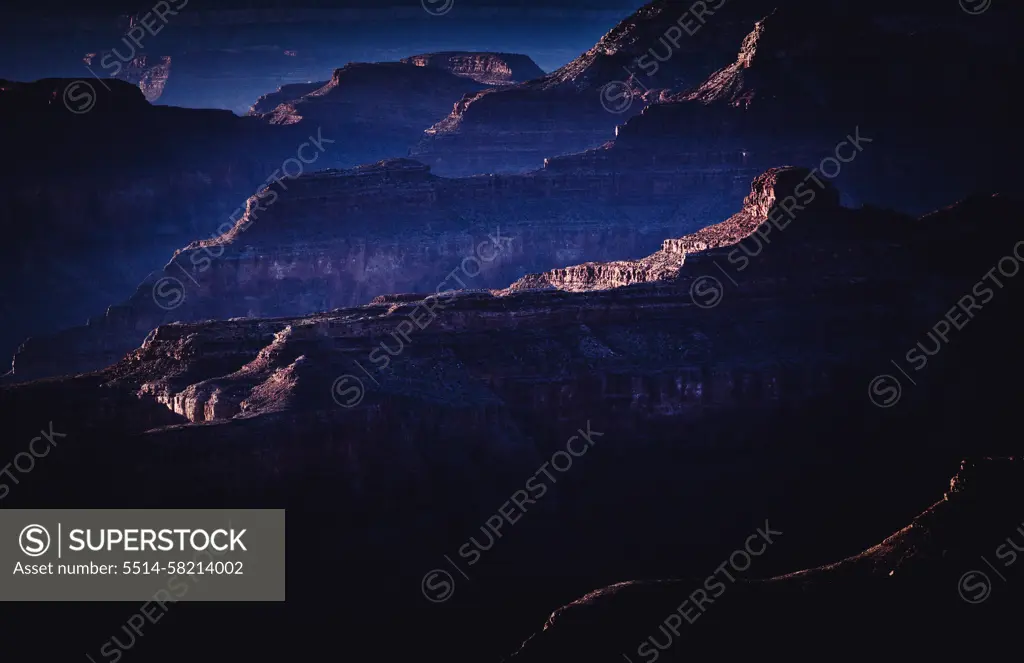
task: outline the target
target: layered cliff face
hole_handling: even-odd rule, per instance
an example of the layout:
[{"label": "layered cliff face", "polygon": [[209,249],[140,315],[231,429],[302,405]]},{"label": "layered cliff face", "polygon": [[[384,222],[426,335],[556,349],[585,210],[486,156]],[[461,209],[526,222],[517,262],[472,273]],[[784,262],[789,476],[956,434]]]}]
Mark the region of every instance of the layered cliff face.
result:
[{"label": "layered cliff face", "polygon": [[485,172],[511,172],[538,168],[545,158],[595,147],[614,137],[614,127],[666,92],[696,85],[735,53],[736,45],[763,10],[747,0],[719,4],[694,18],[691,1],[659,0],[644,6],[605,35],[593,48],[556,71],[530,82],[466,96],[445,119],[430,128],[411,154],[445,175],[462,175]]},{"label": "layered cliff face", "polygon": [[[740,211],[725,221],[705,228],[681,238],[664,240],[660,251],[639,260],[623,260],[601,263],[588,263],[555,269],[545,273],[528,275],[511,285],[505,292],[509,293],[524,290],[553,288],[573,292],[614,288],[641,283],[650,283],[675,279],[682,270],[687,255],[736,245],[753,234],[767,221],[769,212],[774,209],[799,186],[807,187],[808,171],[798,168],[784,167],[770,170],[755,179]],[[810,209],[836,212],[839,208],[839,194],[829,183],[811,197],[807,206],[801,206],[801,211]]]},{"label": "layered cliff face", "polygon": [[[434,340],[465,338],[468,343],[501,341],[502,350],[479,364],[494,390],[502,357],[529,356],[528,346],[546,335],[518,337],[525,320],[533,332],[548,327],[550,335],[568,334],[577,350],[563,356],[560,344],[534,350],[540,363],[509,370],[557,370],[572,381],[574,362],[585,361],[591,369],[646,361],[637,351],[656,348],[658,372],[677,361],[684,374],[718,355],[730,363],[721,375],[742,371],[742,360],[762,361],[740,350],[743,338],[755,331],[730,315],[711,315],[696,329],[687,320],[697,309],[715,309],[728,295],[726,281],[736,290],[728,308],[760,320],[772,298],[791,295],[805,303],[828,296],[828,308],[813,313],[829,317],[829,324],[861,315],[865,325],[912,321],[955,290],[962,272],[986,263],[972,253],[947,270],[950,278],[928,273],[935,262],[956,254],[966,241],[994,244],[997,238],[1012,250],[1015,224],[1000,226],[1011,215],[1012,202],[1000,197],[979,199],[917,221],[891,213],[841,208],[836,190],[827,188],[789,216],[779,211],[807,181],[807,169],[779,168],[757,177],[741,211],[726,221],[665,243],[661,252],[635,262],[600,263],[527,277],[508,289],[458,296],[455,290],[482,285],[513,263],[521,269],[524,226],[511,225],[488,235],[486,226],[464,246],[473,269],[458,264],[459,251],[452,251],[454,269],[436,285],[405,267],[389,272],[415,282],[409,291],[437,291],[427,301],[414,296],[383,296],[367,307],[327,312],[308,318],[257,319],[161,326],[148,335],[142,347],[110,370],[193,421],[225,419],[276,409],[289,402],[287,385],[274,399],[254,399],[255,390],[284,371],[320,373],[342,358],[328,354],[341,343],[346,357],[363,358],[382,371],[406,362],[390,358],[406,353],[410,366],[422,362],[433,370],[447,370],[444,359],[434,354]],[[266,255],[269,242],[296,236],[306,237],[306,249],[316,251],[315,229],[324,227],[322,216],[301,216],[284,202],[277,211],[288,219],[287,228],[276,228],[274,217],[246,218],[227,236],[188,247],[175,260],[225,249],[213,262],[225,264],[244,307],[264,290],[309,292],[311,282],[289,288],[286,279],[295,269],[332,276],[331,262],[351,266],[353,261],[320,256],[292,266],[279,259],[261,273],[258,256]],[[359,178],[399,180],[402,199],[392,195],[393,205],[420,207],[425,200],[466,200],[473,190],[434,188],[425,166],[399,161],[342,173],[326,173],[296,183],[295,200],[327,196],[339,213],[354,201],[351,189],[365,190]],[[741,392],[691,384],[687,378],[663,383],[663,377],[646,376],[632,386],[634,415],[701,416],[707,406],[738,407]],[[866,344],[834,340],[825,355],[817,344],[770,355],[786,362],[789,353],[810,353],[796,365],[836,362],[836,371]],[[893,310],[860,297],[879,288],[902,288],[916,277],[931,279],[929,292]],[[211,347],[237,371],[183,386],[177,376],[194,373],[190,363],[203,357],[202,347]],[[742,378],[768,403],[785,397],[810,398],[813,391],[776,392],[782,375],[769,370]],[[628,320],[657,311],[657,323],[622,337],[614,329]],[[424,315],[406,335],[422,328],[422,345],[387,332],[419,315]],[[347,235],[381,223],[370,216],[346,225]],[[184,363],[167,378],[150,372],[156,358],[160,371],[168,371],[167,357]],[[385,336],[399,345],[398,351],[371,352]],[[418,210],[417,221],[442,224],[450,208],[435,218]],[[481,398],[468,382],[456,400]],[[215,296],[199,303],[200,318],[211,312]],[[841,251],[846,255],[824,273],[814,273]],[[603,380],[599,392],[603,403],[616,387]],[[809,314],[792,310],[786,317],[789,326]],[[372,398],[387,398],[392,387],[385,383]],[[427,253],[427,244],[406,250],[411,255]],[[942,241],[922,242],[931,233],[943,233]],[[211,265],[213,283],[227,279]],[[692,410],[687,400],[697,394],[701,407]],[[392,388],[410,388],[399,375]],[[452,274],[462,274],[467,283],[456,285]],[[560,289],[590,292],[570,296]],[[472,183],[492,188],[487,178]],[[722,344],[739,344],[722,354]],[[596,388],[580,383],[569,390]],[[584,271],[590,279],[571,278]],[[801,282],[814,274],[815,284]]]},{"label": "layered cliff face", "polygon": [[[1001,197],[975,199],[919,219],[868,209],[839,208],[835,191],[828,189],[779,228],[780,210],[806,180],[807,170],[781,167],[756,178],[742,210],[727,221],[667,243],[679,258],[675,272],[623,286],[597,280],[575,293],[560,291],[552,273],[503,291],[455,292],[461,288],[446,279],[433,296],[383,295],[364,307],[338,309],[311,316],[165,324],[150,332],[142,346],[106,370],[93,375],[4,390],[16,399],[53,389],[80,389],[88,401],[92,383],[164,405],[172,414],[193,422],[263,419],[269,425],[316,426],[325,413],[386,418],[397,403],[421,399],[448,407],[527,408],[543,419],[543,408],[600,402],[618,412],[626,429],[637,425],[652,434],[670,422],[701,421],[729,409],[785,408],[838,390],[887,344],[869,332],[884,327],[914,330],[971,283],[975,272],[1013,253],[1019,224],[1012,223],[1015,202]],[[316,176],[296,183],[296,197],[334,195],[335,205],[352,204],[352,190],[385,178],[401,181],[406,197],[395,205],[416,204],[426,197],[466,199],[468,190],[431,189],[427,169],[408,161]],[[274,216],[260,217],[247,230],[190,246],[178,258],[211,248],[225,248],[217,261],[239,263],[247,253],[238,241],[267,242],[322,226],[322,221],[294,214],[281,202],[289,227],[275,230]],[[493,269],[515,254],[523,240],[505,229],[466,248],[483,269]],[[371,371],[357,376],[367,385],[359,400],[334,410],[343,394],[331,392],[334,372]],[[717,300],[710,304],[699,287],[712,273],[721,276]],[[97,426],[109,415],[105,407],[90,415],[87,408],[78,414]],[[919,403],[954,386],[922,386]],[[999,288],[1009,300],[1018,292],[1011,280]],[[149,427],[150,419],[135,424],[127,411],[120,425]],[[254,293],[269,286],[250,270]],[[1013,307],[1004,305],[991,315],[997,321]]]},{"label": "layered cliff face", "polygon": [[461,52],[440,52],[410,56],[400,61],[420,67],[436,68],[489,85],[504,85],[531,80],[543,76],[544,72],[527,56],[518,54]]},{"label": "layered cliff face", "polygon": [[[215,348],[216,365],[236,366],[223,380],[241,380],[250,390],[284,370],[323,371],[343,358],[326,356],[345,338],[343,356],[357,356],[359,347],[369,351],[397,322],[410,319],[433,303],[428,322],[420,325],[423,345],[408,344],[409,361],[445,362],[430,349],[446,337],[477,343],[483,331],[508,347],[537,340],[533,334],[518,338],[525,320],[533,331],[548,325],[552,334],[568,333],[580,350],[551,363],[542,360],[533,370],[570,370],[576,360],[614,366],[643,360],[636,352],[652,347],[655,338],[702,308],[693,286],[712,265],[729,265],[737,282],[751,266],[763,275],[735,286],[743,307],[762,307],[773,288],[783,288],[778,297],[821,298],[816,288],[824,288],[832,298],[827,309],[812,313],[842,317],[893,315],[883,304],[857,300],[863,289],[901,288],[935,268],[935,263],[957,254],[968,240],[988,244],[1013,236],[1015,227],[1001,220],[1010,217],[1012,202],[1000,197],[974,200],[916,221],[904,216],[865,209],[857,211],[840,208],[835,190],[827,189],[779,229],[779,205],[805,182],[808,170],[781,167],[757,177],[741,211],[726,221],[675,240],[664,240],[675,269],[623,284],[617,275],[608,281],[560,282],[557,278],[577,268],[528,277],[506,290],[457,295],[455,284],[444,279],[433,297],[383,295],[367,307],[336,310],[305,318],[256,319],[164,325],[150,333],[141,347],[108,371],[107,380],[134,385],[195,422],[263,412],[250,391],[229,385],[207,391],[242,395],[232,405],[221,398],[215,408],[196,394],[197,383],[181,384],[177,376],[195,374],[194,361],[205,362],[203,347]],[[329,196],[339,211],[352,204],[353,190],[364,191],[363,177],[372,184],[383,178],[401,181],[405,199],[393,204],[420,206],[425,199],[466,199],[470,190],[433,188],[427,168],[410,161],[314,176],[297,182],[295,199]],[[307,237],[311,248],[317,240],[309,230],[324,226],[319,216],[299,216],[283,202],[279,212],[289,219],[288,228],[275,228],[275,216],[245,217],[233,233],[189,246],[175,258],[199,255],[206,249],[225,250],[216,258],[236,274],[244,258],[258,255],[254,248],[295,235]],[[676,360],[697,367],[708,360],[712,339],[738,339],[752,332],[729,315],[703,313],[715,331],[677,328],[678,344],[666,337],[654,345],[670,355],[657,354],[659,371]],[[466,246],[469,256],[486,271],[516,260],[524,240],[509,227]],[[646,341],[618,339],[610,329],[657,310],[659,321],[648,329],[628,332],[655,335]],[[928,295],[903,308],[899,319],[912,318],[941,298],[946,284],[939,278]],[[980,260],[973,251],[947,270],[957,278]],[[268,287],[251,268],[245,276],[256,283],[243,300]],[[828,270],[811,283],[796,283],[796,278],[825,265]],[[828,349],[839,362],[847,352],[862,352],[860,344]],[[688,411],[681,401],[662,414],[682,416]],[[665,393],[658,399],[639,401],[647,407],[665,407]],[[937,232],[942,240],[924,244],[916,241]],[[840,249],[847,257],[828,265],[829,257]],[[720,356],[734,362],[745,354],[731,351]],[[652,257],[629,263],[637,273]],[[502,359],[497,356],[484,362],[497,371]],[[262,403],[276,409],[289,398]],[[677,399],[692,391],[677,384]],[[779,395],[770,390],[760,395],[773,401]],[[379,223],[372,218],[358,220],[369,227]],[[508,348],[499,354],[510,357],[520,353]],[[295,407],[321,407],[299,400]],[[559,289],[590,291],[570,295]],[[816,352],[815,346],[789,352]],[[402,361],[373,362],[398,366]],[[693,393],[709,395],[703,386]],[[349,223],[347,233],[361,228]],[[494,186],[484,179],[473,184]]]},{"label": "layered cliff face", "polygon": [[596,260],[645,255],[658,246],[664,236],[698,228],[724,213],[743,194],[737,182],[728,177],[695,176],[651,169],[627,173],[539,171],[525,175],[452,179],[437,177],[419,162],[397,159],[348,170],[324,172],[273,185],[251,198],[224,235],[192,243],[139,286],[135,294],[82,327],[28,340],[15,357],[13,378],[24,379],[92,370],[108,365],[139,344],[149,330],[165,322],[253,316],[292,316],[367,303],[376,296],[396,292],[430,292],[440,287],[500,288],[523,275],[580,260]]},{"label": "layered cliff face", "polygon": [[[1013,321],[1020,301],[1018,200],[975,198],[920,219],[872,209],[845,210],[828,190],[792,217],[780,216],[808,172],[785,168],[758,178],[739,220],[676,241],[684,267],[669,278],[577,293],[548,288],[455,293],[450,282],[437,296],[389,295],[363,306],[312,315],[165,324],[152,331],[141,346],[102,372],[0,388],[0,411],[14,423],[2,453],[12,458],[40,421],[63,419],[78,436],[7,497],[10,506],[61,504],[79,494],[103,505],[132,497],[137,507],[272,505],[290,509],[289,592],[289,615],[239,615],[249,627],[287,635],[306,621],[318,596],[343,590],[349,601],[340,613],[356,636],[263,637],[252,652],[313,651],[331,641],[338,650],[362,657],[402,622],[419,652],[465,661],[499,657],[518,648],[551,611],[592,589],[623,580],[710,573],[766,521],[783,535],[756,563],[756,577],[770,577],[844,558],[905,525],[939,495],[960,458],[1006,455],[1020,444],[1003,430],[1016,420],[1020,394],[1001,379],[1022,369]],[[695,587],[687,587],[637,639],[588,613],[566,610],[520,654],[527,661],[579,645],[578,658],[592,661],[595,647],[631,655]],[[861,597],[872,599],[875,584],[919,574],[898,544],[858,567],[878,565]],[[494,532],[481,526],[530,480],[546,482],[545,496],[531,494],[520,524]],[[404,193],[393,204],[406,205],[427,194],[424,172],[406,161],[384,169]],[[368,168],[319,176],[343,190],[361,176],[374,183],[386,173]],[[428,595],[449,557],[469,578],[450,570],[455,596]],[[837,593],[835,602],[794,604],[804,609],[771,613],[798,622],[851,596]],[[882,373],[902,381],[895,402],[869,389]],[[328,563],[362,571],[356,579],[313,572]],[[795,588],[830,587],[799,579],[778,585],[788,595],[808,596]],[[929,351],[923,368],[904,357],[919,342]],[[956,576],[924,597],[956,595]],[[987,483],[985,472],[965,474],[956,487]],[[594,443],[567,468],[564,454],[578,454],[583,434]],[[661,603],[636,602],[636,616],[660,612]],[[910,598],[924,585],[912,583],[886,599]],[[428,639],[430,633],[470,633],[465,639]],[[218,259],[263,223],[259,216]],[[295,233],[307,234],[309,220],[295,214]],[[726,591],[745,596],[739,581]]]}]

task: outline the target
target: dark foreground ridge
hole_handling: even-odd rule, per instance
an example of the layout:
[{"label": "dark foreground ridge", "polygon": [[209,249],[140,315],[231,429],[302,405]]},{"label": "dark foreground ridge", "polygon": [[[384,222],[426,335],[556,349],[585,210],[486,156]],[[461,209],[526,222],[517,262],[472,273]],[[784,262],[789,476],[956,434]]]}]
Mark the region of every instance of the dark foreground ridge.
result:
[{"label": "dark foreground ridge", "polygon": [[[540,633],[528,640],[509,662],[536,663],[571,660],[608,663],[624,657],[633,661],[687,661],[699,656],[737,657],[765,654],[766,646],[799,660],[811,660],[823,650],[842,641],[844,656],[869,656],[883,651],[886,658],[929,655],[938,660],[953,660],[981,649],[992,652],[1011,643],[1013,628],[1010,616],[1024,593],[1016,552],[1024,543],[1024,461],[1018,458],[988,458],[963,462],[944,497],[879,544],[838,562],[762,580],[735,578],[787,534],[764,525],[743,545],[738,544],[731,571],[727,562],[705,576],[658,581],[626,582],[597,590],[554,612]],[[982,644],[969,638],[983,632],[987,638]],[[906,638],[908,631],[928,636]],[[988,559],[998,568],[985,566]]]}]

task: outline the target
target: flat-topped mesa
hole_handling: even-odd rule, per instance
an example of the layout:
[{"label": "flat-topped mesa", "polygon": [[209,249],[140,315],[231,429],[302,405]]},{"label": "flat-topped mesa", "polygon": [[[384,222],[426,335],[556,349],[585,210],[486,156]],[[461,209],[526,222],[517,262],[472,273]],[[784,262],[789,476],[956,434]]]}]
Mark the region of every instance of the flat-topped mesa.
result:
[{"label": "flat-topped mesa", "polygon": [[310,83],[287,87],[259,99],[253,107],[252,116],[262,123],[278,125],[302,124],[313,128],[322,127],[324,134],[339,137],[333,151],[352,155],[348,163],[364,163],[408,152],[410,146],[420,139],[424,130],[446,116],[458,100],[487,86],[468,77],[457,75],[439,67],[424,67],[402,62],[350,63],[334,71],[330,80],[320,84]]},{"label": "flat-topped mesa", "polygon": [[776,228],[785,229],[798,213],[805,226],[817,215],[840,209],[839,194],[831,184],[813,176],[812,172],[804,168],[785,166],[771,169],[755,178],[751,185],[751,192],[744,200],[742,210],[725,221],[712,225],[680,238],[664,240],[660,251],[638,260],[601,263],[588,263],[525,276],[502,292],[509,293],[523,290],[552,288],[569,291],[599,290],[672,279],[678,275],[687,255],[735,245],[754,234],[763,224],[770,223]]},{"label": "flat-topped mesa", "polygon": [[504,85],[531,80],[543,76],[544,72],[529,56],[518,54],[478,52],[451,51],[414,55],[400,61],[420,67],[438,68],[488,85]]},{"label": "flat-topped mesa", "polygon": [[[383,85],[391,81],[414,82],[423,81],[434,82],[451,80],[451,77],[462,78],[442,67],[431,67],[419,66],[403,61],[397,62],[351,62],[334,70],[330,82],[315,96],[323,96],[330,93],[336,88],[347,83],[352,84]],[[485,86],[481,84],[475,85],[462,81],[467,88],[480,89]]]}]

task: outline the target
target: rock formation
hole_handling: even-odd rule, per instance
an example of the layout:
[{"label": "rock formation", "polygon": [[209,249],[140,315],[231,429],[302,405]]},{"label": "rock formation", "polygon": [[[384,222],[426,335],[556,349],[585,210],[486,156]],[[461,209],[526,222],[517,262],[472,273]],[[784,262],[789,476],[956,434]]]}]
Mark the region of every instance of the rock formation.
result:
[{"label": "rock formation", "polygon": [[[691,4],[656,0],[628,18],[579,59],[539,80],[465,97],[448,117],[431,128],[412,154],[442,174],[513,171],[585,149],[619,149],[639,163],[673,159],[696,168],[721,168],[722,159],[755,161],[761,170],[780,163],[803,163],[801,156],[823,143],[834,145],[856,126],[877,140],[870,170],[843,189],[856,200],[895,206],[917,202],[907,210],[919,214],[943,202],[939,191],[963,196],[991,185],[1006,191],[1021,179],[1008,155],[1019,150],[1002,81],[1021,75],[1012,30],[993,30],[990,15],[982,22],[967,21],[958,7],[943,8],[905,0],[864,12],[861,6],[841,0],[819,3],[789,2],[778,5],[754,1],[725,3],[701,22],[694,20]],[[1015,143],[1006,153],[998,149],[994,165],[986,154],[1008,138]],[[909,173],[912,179],[902,185],[902,198],[885,186]],[[1018,8],[1004,8],[1004,21],[1018,17]],[[984,122],[963,122],[966,115],[985,118]],[[943,165],[915,175],[917,169],[938,163]],[[964,89],[972,90],[970,105],[963,100]]]},{"label": "rock formation", "polygon": [[[547,325],[567,328],[580,350],[556,361],[561,351],[552,347],[554,365],[583,360],[614,365],[634,354],[601,332],[646,311],[658,310],[663,322],[677,316],[680,323],[707,302],[698,286],[714,274],[716,308],[731,281],[742,304],[753,309],[780,284],[792,281],[796,298],[823,296],[798,281],[828,256],[842,250],[848,256],[815,279],[833,301],[824,313],[846,317],[858,312],[875,320],[879,312],[858,301],[860,291],[910,280],[923,257],[942,257],[968,238],[1013,237],[1014,228],[995,228],[1012,205],[1002,197],[982,199],[921,221],[878,211],[841,209],[835,189],[824,189],[806,206],[786,216],[777,210],[807,179],[807,170],[783,167],[756,178],[742,211],[725,221],[677,240],[665,240],[663,250],[643,260],[562,269],[525,278],[507,290],[457,297],[443,272],[424,278],[412,272],[410,290],[435,291],[434,306],[442,312],[429,317],[423,343],[408,346],[409,364],[440,361],[430,350],[437,335],[471,339],[480,331],[503,337],[504,352],[513,352],[523,318],[535,330]],[[172,380],[173,390],[165,391],[148,377],[145,391],[192,421],[220,419],[249,414],[251,391],[284,369],[320,373],[338,361],[331,348],[343,337],[347,356],[369,353],[394,324],[424,311],[424,300],[413,296],[381,299],[366,307],[310,316],[163,325],[150,333],[142,347],[111,369],[116,374],[148,372],[149,358],[177,357],[186,375],[196,349],[209,346],[238,357],[227,364],[243,371],[222,376],[228,383],[199,390]],[[211,256],[212,291],[230,279],[228,292],[239,293],[239,307],[253,306],[259,293],[273,289],[274,298],[288,291],[317,294],[316,279],[340,278],[333,264],[352,265],[352,260],[339,260],[317,247],[313,229],[324,227],[320,217],[302,218],[285,203],[273,208],[290,221],[286,229],[275,228],[274,217],[241,220],[253,230],[194,245],[178,256],[201,255],[204,248],[225,249],[222,255]],[[470,199],[470,189],[459,188],[456,195],[430,187],[429,172],[411,161],[340,173],[326,173],[296,182],[294,201],[337,192],[326,208],[344,211],[365,187],[359,179],[399,178],[405,197],[392,204],[416,206],[418,223],[441,223],[449,209],[433,220],[420,206],[424,200]],[[488,238],[486,225],[464,245],[466,257],[475,257],[480,272],[522,262],[523,227],[513,225]],[[678,328],[676,346],[667,338],[659,341],[658,365],[662,370],[678,360],[679,371],[711,350],[697,338],[738,339],[748,332],[733,328],[734,320],[715,314],[716,329],[692,336],[685,323]],[[654,378],[642,407],[667,408],[678,416],[687,415],[690,389],[682,380],[673,387]],[[279,256],[261,266],[270,241],[280,241],[290,234],[306,238],[307,258]],[[901,306],[900,319],[914,319],[945,294],[937,285],[926,296]],[[915,234],[941,232],[951,235],[950,244],[925,245],[935,256],[918,256]],[[758,376],[763,398],[784,398],[766,385],[781,377],[770,373]],[[223,295],[200,299],[198,319],[205,316]],[[641,348],[666,331],[660,325],[631,333],[654,334]],[[554,287],[589,292],[570,298],[550,288]],[[428,244],[403,250],[411,255],[425,254]],[[290,365],[300,355],[311,360],[307,368]],[[203,275],[195,260],[183,261],[199,278]],[[963,215],[972,219],[970,228],[954,228]],[[310,273],[288,287],[292,272]],[[493,249],[474,251],[478,241],[491,244]],[[705,398],[719,391],[694,387]],[[450,251],[456,272],[461,253]],[[275,408],[289,399],[279,398],[266,403]],[[490,179],[469,182],[491,189]],[[380,223],[372,217],[359,220],[371,227]],[[382,365],[407,363],[379,357]],[[907,252],[902,265],[894,261],[899,252]],[[828,350],[842,363],[843,350]],[[747,280],[746,270],[765,276]],[[154,299],[151,288],[137,297]],[[862,352],[859,343],[845,352]],[[221,308],[218,318],[233,317]],[[374,397],[387,397],[388,386]],[[137,319],[130,326],[147,327]],[[399,378],[395,388],[407,388]],[[347,225],[348,238],[356,226]],[[385,271],[390,276],[406,269]],[[731,301],[730,311],[742,305]],[[258,201],[250,201],[250,215]]]},{"label": "rock formation", "polygon": [[[970,4],[903,0],[870,10],[852,2],[656,1],[635,13],[586,54],[552,74],[515,84],[527,64],[505,54],[438,53],[390,63],[348,65],[322,84],[286,86],[257,100],[252,116],[154,106],[128,81],[0,83],[0,137],[20,167],[0,185],[9,236],[0,257],[5,283],[5,335],[31,330],[0,390],[2,508],[284,508],[288,518],[288,603],[218,610],[171,608],[187,638],[139,639],[139,657],[155,662],[204,660],[408,660],[626,663],[763,657],[973,660],[1012,651],[1018,632],[1024,526],[1017,375],[1024,238],[1011,81],[1020,78],[1014,4],[973,12]],[[100,603],[84,609],[22,606],[4,616],[11,659],[115,658],[96,650],[110,631],[134,637],[124,605]],[[283,69],[273,88],[315,62],[299,44],[238,53],[224,47],[224,61],[268,63],[247,80],[202,49],[173,70],[199,72],[213,94],[228,70],[241,81],[223,97],[257,98],[251,83]],[[61,437],[44,456],[32,445],[47,426]],[[402,156],[418,131],[437,120],[415,152],[429,163]],[[307,21],[312,9],[268,12]],[[116,302],[81,328],[67,324]],[[160,100],[177,94],[169,78]]]},{"label": "rock formation", "polygon": [[[574,292],[614,288],[641,283],[652,283],[676,278],[683,267],[686,255],[736,245],[752,235],[767,222],[769,212],[783,201],[777,197],[780,190],[789,196],[800,185],[806,186],[808,171],[792,168],[776,168],[756,177],[740,211],[725,221],[702,229],[683,238],[664,240],[660,251],[639,260],[629,260],[600,263],[589,263],[555,269],[543,274],[531,274],[511,285],[506,292],[534,289],[554,288]],[[839,208],[838,194],[829,183],[810,199],[810,203],[833,211]]]},{"label": "rock formation", "polygon": [[[736,44],[757,17],[743,0],[735,0],[705,17],[706,26],[693,20],[690,1],[660,0],[644,6],[605,35],[593,48],[552,73],[528,82],[466,96],[447,117],[432,127],[411,154],[443,175],[522,171],[538,168],[545,158],[597,147],[613,137],[615,126],[658,97],[661,91],[695,86],[735,52]],[[638,92],[636,100],[628,97],[626,83]],[[693,34],[685,34],[679,23],[683,22]]]},{"label": "rock formation", "polygon": [[232,218],[235,227],[223,235],[191,243],[140,285],[134,295],[81,327],[28,340],[15,357],[13,378],[26,379],[92,370],[108,365],[142,342],[149,330],[169,321],[219,319],[246,316],[292,316],[369,303],[374,297],[390,293],[431,291],[461,268],[465,260],[480,262],[477,247],[490,237],[500,237],[500,254],[478,266],[471,261],[459,287],[498,288],[528,273],[583,259],[604,260],[619,256],[642,256],[657,247],[664,235],[697,228],[722,215],[742,195],[734,180],[650,169],[628,173],[540,171],[524,175],[447,179],[434,176],[427,167],[415,161],[398,159],[346,170],[313,174],[259,191]]}]

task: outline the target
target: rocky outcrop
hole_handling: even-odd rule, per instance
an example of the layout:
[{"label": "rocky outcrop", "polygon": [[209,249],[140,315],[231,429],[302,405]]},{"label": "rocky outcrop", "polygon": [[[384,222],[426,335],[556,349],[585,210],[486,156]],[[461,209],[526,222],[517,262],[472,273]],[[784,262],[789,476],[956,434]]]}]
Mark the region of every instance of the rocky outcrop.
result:
[{"label": "rocky outcrop", "polygon": [[[757,177],[752,184],[750,194],[744,199],[742,210],[723,222],[703,228],[682,238],[664,240],[661,250],[640,260],[599,263],[589,263],[552,270],[546,273],[528,275],[510,286],[506,292],[514,292],[519,290],[553,288],[574,292],[614,288],[641,283],[650,283],[674,279],[683,268],[686,255],[739,244],[769,222],[769,214],[785,199],[795,197],[795,191],[809,180],[809,171],[800,168],[785,167],[772,169]],[[833,212],[839,209],[839,193],[828,183],[825,188],[813,196],[808,207],[816,211]]]},{"label": "rocky outcrop", "polygon": [[484,53],[451,51],[416,55],[401,59],[401,62],[412,64],[419,67],[428,67],[441,69],[456,75],[472,79],[480,83],[497,86],[526,81],[541,77],[545,74],[527,55],[503,53]]},{"label": "rocky outcrop", "polygon": [[[162,95],[170,74],[172,60],[170,56],[163,56],[153,57],[146,55],[140,55],[120,64],[114,77],[138,86],[147,100],[151,103],[158,101]],[[84,60],[86,64],[98,67],[100,61],[105,54],[91,53],[85,56]]]},{"label": "rocky outcrop", "polygon": [[320,82],[297,83],[282,85],[274,92],[263,95],[253,104],[249,110],[248,115],[258,115],[269,113],[282,104],[294,102],[306,95],[323,87],[329,81],[318,81]]}]

